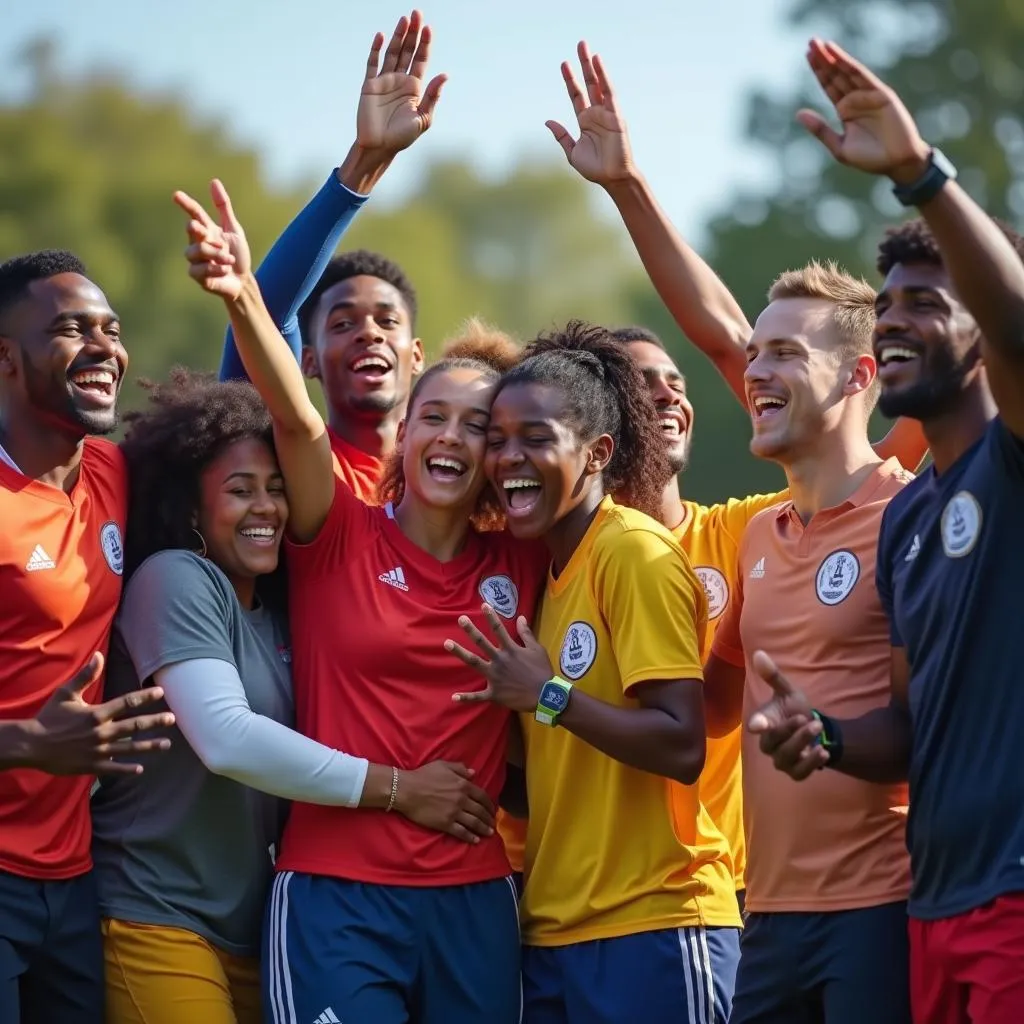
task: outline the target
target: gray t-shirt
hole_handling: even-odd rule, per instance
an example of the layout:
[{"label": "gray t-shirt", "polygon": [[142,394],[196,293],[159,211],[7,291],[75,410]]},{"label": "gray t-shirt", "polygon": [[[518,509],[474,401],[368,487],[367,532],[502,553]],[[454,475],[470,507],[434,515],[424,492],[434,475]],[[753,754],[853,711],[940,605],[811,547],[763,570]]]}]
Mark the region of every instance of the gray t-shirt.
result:
[{"label": "gray t-shirt", "polygon": [[[264,906],[273,871],[272,851],[278,844],[287,808],[286,802],[209,771],[177,729],[169,731],[172,747],[166,752],[142,756],[145,771],[141,776],[107,778],[93,797],[93,854],[103,916],[115,919],[189,929],[232,955],[258,955]],[[291,727],[294,714],[285,624],[265,609],[243,610],[229,581],[219,568],[188,551],[174,550],[157,553],[140,566],[126,586],[111,645],[106,684],[108,699],[141,687],[159,669],[193,659],[217,659],[236,667],[252,711]]]}]

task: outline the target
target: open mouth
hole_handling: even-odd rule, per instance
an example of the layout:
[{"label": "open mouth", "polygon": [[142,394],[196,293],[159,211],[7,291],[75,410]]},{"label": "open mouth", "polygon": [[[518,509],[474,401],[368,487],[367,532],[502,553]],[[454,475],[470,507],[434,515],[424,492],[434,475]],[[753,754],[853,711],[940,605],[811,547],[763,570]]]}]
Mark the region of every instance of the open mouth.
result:
[{"label": "open mouth", "polygon": [[427,470],[431,479],[443,483],[453,482],[461,478],[466,472],[468,467],[461,461],[449,456],[432,456],[427,461]]},{"label": "open mouth", "polygon": [[372,383],[381,382],[392,370],[391,364],[383,357],[378,355],[365,355],[355,361],[351,366],[351,371],[362,379]]},{"label": "open mouth", "polygon": [[238,531],[239,535],[248,542],[260,547],[273,547],[275,543],[278,531],[273,527],[265,526],[267,527],[247,527]]},{"label": "open mouth", "polygon": [[512,515],[528,515],[538,503],[542,489],[540,482],[529,478],[512,478],[502,482],[502,491],[508,513]]},{"label": "open mouth", "polygon": [[876,360],[878,364],[878,378],[883,381],[897,376],[910,364],[916,363],[920,358],[919,353],[916,349],[905,344],[893,342],[876,345]]},{"label": "open mouth", "polygon": [[108,369],[92,369],[80,370],[69,375],[69,380],[73,388],[79,393],[93,399],[108,400],[113,399],[116,393],[117,375]]},{"label": "open mouth", "polygon": [[755,421],[761,421],[768,420],[780,414],[783,409],[788,405],[788,400],[778,396],[770,395],[759,395],[751,399],[751,405]]},{"label": "open mouth", "polygon": [[662,432],[668,442],[676,441],[683,435],[685,427],[683,421],[680,417],[673,415],[660,415],[659,421]]}]

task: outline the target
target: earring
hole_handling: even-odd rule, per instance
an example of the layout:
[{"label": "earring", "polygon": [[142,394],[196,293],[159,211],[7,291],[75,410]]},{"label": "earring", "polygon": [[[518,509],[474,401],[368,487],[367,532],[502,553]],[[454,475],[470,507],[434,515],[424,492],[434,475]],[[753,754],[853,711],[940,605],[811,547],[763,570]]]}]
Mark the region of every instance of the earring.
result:
[{"label": "earring", "polygon": [[201,558],[207,558],[207,547],[206,542],[203,536],[197,528],[192,527],[192,531],[196,534],[201,544],[201,550],[194,552]]}]

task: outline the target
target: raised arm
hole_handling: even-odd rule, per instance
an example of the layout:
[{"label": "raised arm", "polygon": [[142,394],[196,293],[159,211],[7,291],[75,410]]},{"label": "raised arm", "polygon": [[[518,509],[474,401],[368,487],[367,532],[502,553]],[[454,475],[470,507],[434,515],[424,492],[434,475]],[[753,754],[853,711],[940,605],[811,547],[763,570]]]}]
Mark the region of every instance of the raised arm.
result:
[{"label": "raised arm", "polygon": [[[603,187],[616,205],[651,282],[682,332],[713,364],[743,406],[747,405],[743,375],[747,366],[746,346],[753,331],[736,299],[715,272],[676,231],[633,161],[626,123],[600,56],[590,54],[586,42],[580,42],[577,49],[587,95],[583,93],[567,61],[560,67],[578,122],[578,140],[556,120],[546,123],[574,169],[584,178]],[[900,419],[874,448],[880,458],[896,457],[909,471],[917,470],[928,448],[919,423]]]},{"label": "raised arm", "polygon": [[252,272],[248,245],[223,184],[215,180],[210,188],[221,222],[217,225],[196,200],[181,191],[174,194],[175,201],[189,216],[188,233],[191,243],[186,253],[190,265],[189,274],[207,291],[224,299],[246,372],[266,404],[273,420],[276,450],[289,500],[288,533],[301,544],[313,540],[328,516],[333,501],[335,485],[330,444],[325,423],[308,396],[302,372],[266,308]]},{"label": "raised arm", "polygon": [[[1024,262],[994,221],[951,179],[918,206],[940,248],[944,264],[959,296],[978,324],[982,337],[982,350],[991,389],[1005,423],[1019,437],[1024,437]],[[818,138],[837,161],[870,173],[887,176],[898,186],[908,187],[917,184],[931,167],[932,150],[922,138],[909,111],[891,88],[832,42],[811,41],[807,58],[842,121],[842,133],[834,131],[818,113],[804,110],[797,115],[802,124]]]},{"label": "raised arm", "polygon": [[[371,45],[357,111],[356,139],[342,164],[285,230],[254,274],[268,309],[298,362],[303,347],[297,314],[332,257],[340,241],[369,194],[398,152],[406,148],[428,129],[446,76],[437,75],[424,87],[431,42],[431,30],[418,11],[400,19],[380,63],[384,35],[377,32]],[[233,328],[229,327],[220,372],[221,379],[245,378],[246,374],[234,340]]]},{"label": "raised arm", "polygon": [[746,365],[745,347],[752,330],[736,300],[718,276],[675,230],[634,163],[624,117],[620,113],[613,88],[599,56],[590,54],[586,42],[580,42],[577,48],[587,95],[581,89],[568,62],[560,67],[578,122],[578,140],[556,120],[546,123],[574,169],[586,179],[603,187],[616,205],[652,283],[682,332],[711,360],[739,400],[746,405],[743,376]]}]

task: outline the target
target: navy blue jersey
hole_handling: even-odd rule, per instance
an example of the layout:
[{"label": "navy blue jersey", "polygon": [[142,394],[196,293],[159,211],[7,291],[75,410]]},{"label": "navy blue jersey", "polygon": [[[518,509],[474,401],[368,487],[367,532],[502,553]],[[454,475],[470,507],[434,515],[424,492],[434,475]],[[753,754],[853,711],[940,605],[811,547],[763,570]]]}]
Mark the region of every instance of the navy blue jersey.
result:
[{"label": "navy blue jersey", "polygon": [[908,912],[915,918],[932,919],[962,914],[1008,892],[1024,892],[1024,664],[1022,660],[1024,577],[1024,444],[997,418],[978,442],[940,477],[931,468],[893,498],[884,514],[879,543],[876,576],[881,601],[890,618],[893,646],[904,647],[911,667],[909,698],[913,730],[908,834],[913,882]]}]

